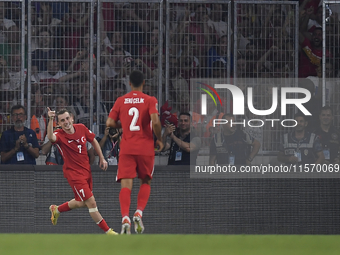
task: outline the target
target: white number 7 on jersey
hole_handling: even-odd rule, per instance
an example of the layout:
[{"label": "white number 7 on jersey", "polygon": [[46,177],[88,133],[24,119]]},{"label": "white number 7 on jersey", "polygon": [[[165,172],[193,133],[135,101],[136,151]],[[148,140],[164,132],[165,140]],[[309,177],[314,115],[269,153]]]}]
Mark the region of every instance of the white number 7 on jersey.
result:
[{"label": "white number 7 on jersey", "polygon": [[128,113],[129,113],[130,116],[133,116],[130,126],[130,131],[138,131],[140,130],[140,126],[136,126],[137,121],[139,117],[139,112],[137,108],[135,107],[131,107],[133,108],[130,108]]},{"label": "white number 7 on jersey", "polygon": [[79,190],[80,194],[81,192],[84,198],[85,197],[84,190],[83,189]]}]

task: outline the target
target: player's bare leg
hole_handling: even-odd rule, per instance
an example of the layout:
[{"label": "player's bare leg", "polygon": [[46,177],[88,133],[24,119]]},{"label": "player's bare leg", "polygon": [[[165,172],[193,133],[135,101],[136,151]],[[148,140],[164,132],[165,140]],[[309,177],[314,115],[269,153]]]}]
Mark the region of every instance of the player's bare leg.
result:
[{"label": "player's bare leg", "polygon": [[88,207],[90,215],[92,218],[96,223],[106,234],[113,235],[117,235],[116,231],[115,233],[111,228],[109,228],[106,222],[101,215],[98,210],[94,196],[91,196],[90,198],[85,201],[84,202],[87,207]]},{"label": "player's bare leg", "polygon": [[148,177],[144,179],[140,179],[141,184],[137,199],[137,209],[133,217],[134,224],[134,228],[136,233],[140,234],[144,232],[144,226],[142,220],[142,218],[143,212],[146,206],[149,199],[151,188],[150,183],[151,185],[151,181]]},{"label": "player's bare leg", "polygon": [[122,179],[121,182],[121,190],[119,196],[120,205],[122,218],[122,225],[121,234],[131,234],[131,221],[129,217],[129,212],[131,200],[131,192],[133,184],[133,179]]},{"label": "player's bare leg", "polygon": [[82,201],[77,201],[74,199],[71,200],[60,205],[59,206],[55,205],[51,205],[49,208],[49,209],[51,213],[51,220],[53,225],[57,225],[57,221],[60,215],[60,213],[68,211],[74,209],[86,206],[84,202]]}]

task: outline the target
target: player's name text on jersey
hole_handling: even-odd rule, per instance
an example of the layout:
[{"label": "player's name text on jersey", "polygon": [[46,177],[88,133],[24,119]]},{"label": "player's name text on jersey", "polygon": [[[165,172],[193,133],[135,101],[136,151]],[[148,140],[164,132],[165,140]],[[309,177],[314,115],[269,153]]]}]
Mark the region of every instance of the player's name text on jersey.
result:
[{"label": "player's name text on jersey", "polygon": [[135,104],[144,103],[144,98],[125,98],[124,104]]}]

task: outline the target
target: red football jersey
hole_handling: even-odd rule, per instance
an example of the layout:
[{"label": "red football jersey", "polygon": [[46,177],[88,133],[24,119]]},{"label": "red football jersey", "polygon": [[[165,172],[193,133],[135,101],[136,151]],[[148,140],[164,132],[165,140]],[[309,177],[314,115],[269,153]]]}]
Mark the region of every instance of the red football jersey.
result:
[{"label": "red football jersey", "polygon": [[91,174],[91,170],[88,157],[86,143],[87,141],[92,142],[96,135],[90,131],[85,125],[81,124],[73,124],[75,131],[73,134],[67,134],[63,129],[59,129],[54,132],[57,138],[55,143],[57,146],[63,158],[64,162],[63,169],[64,177],[71,180],[78,180],[84,178],[88,178]]},{"label": "red football jersey", "polygon": [[122,139],[120,145],[120,155],[124,154],[135,155],[147,155],[151,156],[154,155],[154,143],[151,119],[150,115],[158,112],[157,98],[149,96],[141,92],[132,91],[127,94],[117,99],[110,112],[109,117],[116,121],[120,120],[123,130]]}]

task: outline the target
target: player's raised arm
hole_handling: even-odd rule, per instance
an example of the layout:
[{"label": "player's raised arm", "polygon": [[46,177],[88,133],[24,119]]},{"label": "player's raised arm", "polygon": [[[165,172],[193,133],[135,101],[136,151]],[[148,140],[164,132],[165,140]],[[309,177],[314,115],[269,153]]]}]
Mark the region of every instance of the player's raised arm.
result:
[{"label": "player's raised arm", "polygon": [[156,143],[157,147],[158,147],[156,151],[162,151],[164,146],[162,141],[161,130],[162,129],[160,120],[159,119],[158,113],[154,113],[150,115],[152,123],[153,130],[155,134],[157,139]]},{"label": "player's raised arm", "polygon": [[55,111],[50,111],[52,110],[48,107],[47,106],[48,112],[48,116],[49,120],[47,128],[47,136],[48,138],[52,143],[56,141],[56,136],[54,135],[53,128],[53,122],[55,118],[56,114]]}]

